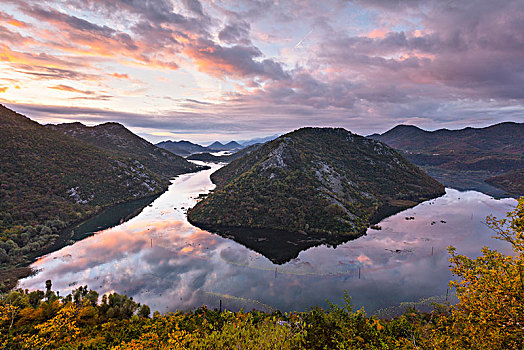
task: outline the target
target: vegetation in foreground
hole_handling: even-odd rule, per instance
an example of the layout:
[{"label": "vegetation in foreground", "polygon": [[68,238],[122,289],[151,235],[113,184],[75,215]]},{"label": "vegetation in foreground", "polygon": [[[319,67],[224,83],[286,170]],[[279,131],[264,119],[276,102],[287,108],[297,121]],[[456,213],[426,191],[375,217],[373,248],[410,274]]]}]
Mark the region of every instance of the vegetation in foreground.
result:
[{"label": "vegetation in foreground", "polygon": [[100,304],[98,293],[82,286],[63,298],[52,292],[51,280],[46,283],[46,291],[14,291],[2,297],[0,304],[0,345],[11,349],[289,349],[523,349],[524,342],[524,198],[520,198],[516,211],[508,213],[508,219],[488,218],[488,225],[497,232],[497,237],[513,245],[513,255],[507,256],[484,247],[481,257],[473,259],[457,254],[454,248],[450,248],[452,270],[458,279],[449,283],[455,288],[460,302],[454,306],[444,305],[436,306],[433,312],[424,314],[411,309],[400,317],[388,320],[367,316],[363,310],[353,311],[348,295],[343,306],[332,305],[328,310],[314,308],[309,311],[289,313],[235,312],[211,310],[204,307],[188,313],[180,312],[163,315],[156,312],[150,317],[150,309],[125,296],[116,294],[104,295]]}]

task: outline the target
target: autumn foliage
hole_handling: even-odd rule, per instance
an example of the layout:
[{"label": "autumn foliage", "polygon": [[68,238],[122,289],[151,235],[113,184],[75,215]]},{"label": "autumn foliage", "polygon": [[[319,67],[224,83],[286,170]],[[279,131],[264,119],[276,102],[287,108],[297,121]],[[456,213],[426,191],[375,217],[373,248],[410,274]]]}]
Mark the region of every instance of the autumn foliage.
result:
[{"label": "autumn foliage", "polygon": [[50,280],[46,285],[46,292],[17,290],[3,296],[0,303],[0,347],[11,349],[523,349],[524,342],[524,197],[515,210],[509,213],[506,219],[487,218],[487,222],[496,232],[496,237],[512,245],[514,254],[507,256],[485,247],[480,257],[474,259],[458,254],[454,248],[450,248],[452,271],[458,278],[450,283],[455,289],[459,302],[455,305],[437,305],[432,313],[422,313],[412,309],[398,317],[388,320],[367,316],[363,310],[353,310],[349,296],[345,296],[343,306],[331,305],[329,309],[313,308],[306,312],[280,313],[218,311],[203,307],[190,312],[179,312],[160,315],[157,311],[151,315],[148,307],[137,303],[127,296],[112,294],[101,296],[86,287],[79,287],[66,297],[58,297],[52,290]]}]

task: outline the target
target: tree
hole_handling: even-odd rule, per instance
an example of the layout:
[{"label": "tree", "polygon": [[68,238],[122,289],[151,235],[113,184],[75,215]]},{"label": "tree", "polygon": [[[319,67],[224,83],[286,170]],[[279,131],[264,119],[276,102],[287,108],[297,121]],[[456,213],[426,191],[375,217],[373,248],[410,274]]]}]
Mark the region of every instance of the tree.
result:
[{"label": "tree", "polygon": [[452,271],[460,280],[450,282],[450,286],[455,288],[459,303],[452,307],[450,315],[439,319],[432,341],[441,348],[452,349],[458,348],[479,349],[524,349],[524,196],[519,201],[515,210],[507,214],[507,219],[498,219],[492,216],[487,218],[487,223],[496,233],[496,238],[506,241],[512,246],[513,254],[508,256],[485,247],[482,250],[483,255],[473,260],[463,255],[459,255],[454,247],[449,248],[452,265]]}]

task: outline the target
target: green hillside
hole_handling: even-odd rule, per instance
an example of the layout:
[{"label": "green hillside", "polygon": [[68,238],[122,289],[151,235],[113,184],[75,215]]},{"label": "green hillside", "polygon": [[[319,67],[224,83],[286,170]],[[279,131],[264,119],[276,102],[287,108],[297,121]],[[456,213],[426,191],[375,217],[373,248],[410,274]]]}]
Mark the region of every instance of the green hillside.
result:
[{"label": "green hillside", "polygon": [[123,158],[132,159],[139,162],[146,168],[158,174],[165,176],[172,176],[193,171],[197,171],[202,169],[202,167],[188,161],[181,157],[154,145],[133,133],[120,124],[111,122],[89,127],[77,122],[54,125],[47,125],[47,127],[61,132],[67,135],[83,141],[92,145],[103,149]]},{"label": "green hillside", "polygon": [[313,234],[339,234],[349,236],[360,236],[373,220],[394,208],[399,209],[412,206],[420,202],[444,194],[444,187],[407,161],[393,149],[382,143],[353,134],[343,129],[321,128],[303,128],[280,137],[220,169],[210,176],[218,188],[188,212],[188,217],[191,222],[207,228],[234,227],[283,230],[290,232]]},{"label": "green hillside", "polygon": [[[9,286],[28,270],[15,270],[15,266],[21,268],[54,242],[64,227],[83,220],[99,212],[104,208],[119,203],[157,194],[165,190],[169,184],[168,178],[157,168],[150,169],[141,163],[141,158],[134,158],[123,152],[107,151],[63,134],[39,124],[3,106],[0,106],[0,261],[2,265],[0,272],[0,282]],[[179,161],[175,159],[172,175],[183,171]],[[193,171],[196,169],[192,166],[185,171]]]},{"label": "green hillside", "polygon": [[[491,190],[486,182],[516,196],[523,195],[522,188],[524,184],[522,177],[512,176],[515,171],[524,170],[524,123],[505,122],[483,128],[467,128],[459,130],[452,130],[442,129],[434,131],[426,131],[414,126],[400,125],[380,135],[374,134],[369,137],[384,142],[390,146],[402,151],[404,156],[415,164],[422,167],[429,174],[448,186],[463,190],[468,189],[475,189],[497,196],[502,195],[503,191]],[[489,178],[505,175],[504,182],[495,180],[485,181]]]}]

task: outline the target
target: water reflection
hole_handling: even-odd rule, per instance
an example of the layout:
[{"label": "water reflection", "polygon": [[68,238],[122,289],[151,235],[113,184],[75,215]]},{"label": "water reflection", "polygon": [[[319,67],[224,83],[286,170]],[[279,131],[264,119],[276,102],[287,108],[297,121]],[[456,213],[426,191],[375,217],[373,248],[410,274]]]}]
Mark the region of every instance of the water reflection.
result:
[{"label": "water reflection", "polygon": [[464,192],[448,189],[445,196],[424,203],[382,221],[380,230],[368,230],[367,235],[334,248],[319,246],[300,252],[296,258],[283,265],[276,265],[263,256],[231,240],[201,230],[189,224],[185,218],[185,210],[194,205],[197,195],[213,188],[208,176],[220,166],[211,164],[212,169],[193,174],[182,175],[175,179],[168,191],[128,222],[104,231],[41,258],[33,266],[41,271],[36,275],[21,281],[21,288],[44,289],[46,279],[52,279],[54,288],[64,295],[77,286],[86,284],[102,293],[114,291],[127,294],[161,312],[193,308],[205,304],[215,308],[221,299],[226,308],[302,310],[314,305],[326,306],[326,299],[340,303],[344,290],[348,290],[357,308],[363,306],[370,312],[406,301],[413,301],[433,296],[445,296],[450,275],[446,247],[452,243],[462,253],[472,256],[479,254],[481,246],[486,245],[508,252],[510,248],[502,242],[489,238],[493,234],[484,223],[485,217],[491,213],[501,217],[517,203],[512,199],[495,200],[478,192]]}]

